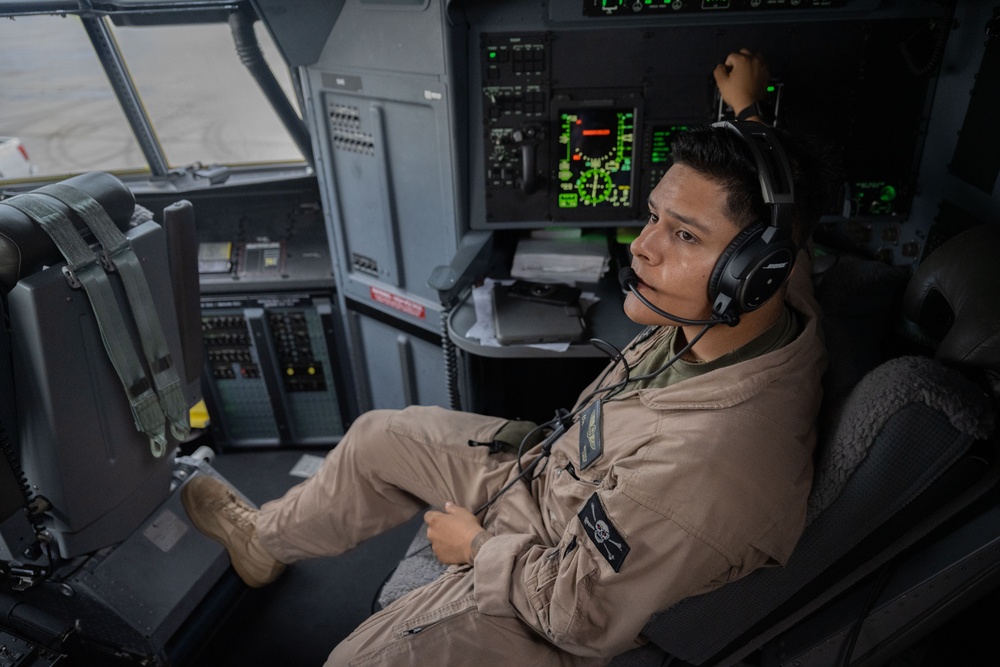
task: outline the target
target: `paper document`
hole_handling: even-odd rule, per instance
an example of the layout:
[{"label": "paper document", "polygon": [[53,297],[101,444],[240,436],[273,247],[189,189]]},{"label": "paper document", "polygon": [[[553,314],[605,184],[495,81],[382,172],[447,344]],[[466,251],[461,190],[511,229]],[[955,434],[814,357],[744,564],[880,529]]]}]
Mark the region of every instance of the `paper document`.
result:
[{"label": "paper document", "polygon": [[610,262],[606,239],[542,239],[526,238],[519,241],[512,263],[511,272],[512,277],[538,282],[585,283],[597,283],[607,270]]}]

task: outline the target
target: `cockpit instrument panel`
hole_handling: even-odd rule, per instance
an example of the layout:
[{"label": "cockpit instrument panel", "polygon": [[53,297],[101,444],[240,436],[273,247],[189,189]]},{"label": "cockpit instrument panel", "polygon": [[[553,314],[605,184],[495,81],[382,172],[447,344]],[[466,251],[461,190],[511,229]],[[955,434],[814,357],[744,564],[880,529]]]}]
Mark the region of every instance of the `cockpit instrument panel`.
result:
[{"label": "cockpit instrument panel", "polygon": [[533,229],[552,226],[604,228],[641,225],[642,204],[670,166],[672,140],[688,128],[734,117],[738,113],[720,101],[712,70],[730,53],[743,47],[764,53],[771,73],[770,87],[762,103],[780,128],[814,137],[830,148],[829,163],[840,165],[839,189],[823,215],[838,228],[852,220],[850,237],[865,245],[885,242],[882,227],[898,228],[910,216],[925,128],[924,116],[932,93],[931,76],[912,67],[932,54],[903,52],[902,43],[915,50],[912,36],[934,29],[940,9],[889,13],[879,21],[861,19],[878,8],[876,0],[727,1],[585,0],[571,12],[566,5],[550,5],[548,12],[529,19],[528,2],[517,4],[527,12],[517,20],[503,20],[475,2],[467,7],[474,29],[469,38],[470,226],[475,229]]}]

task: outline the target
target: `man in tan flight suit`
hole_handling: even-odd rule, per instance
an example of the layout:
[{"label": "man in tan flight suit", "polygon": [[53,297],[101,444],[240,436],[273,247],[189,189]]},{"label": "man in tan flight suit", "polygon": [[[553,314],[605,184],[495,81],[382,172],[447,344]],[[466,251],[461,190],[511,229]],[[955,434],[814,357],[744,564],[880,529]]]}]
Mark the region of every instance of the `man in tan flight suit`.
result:
[{"label": "man in tan flight suit", "polygon": [[[651,615],[683,598],[714,589],[759,567],[785,563],[803,528],[825,357],[806,264],[801,263],[775,295],[755,309],[741,314],[735,327],[677,323],[712,320],[709,282],[717,262],[740,231],[767,213],[752,161],[725,127],[693,130],[675,146],[674,164],[649,196],[649,220],[631,247],[635,280],[623,306],[628,317],[649,326],[581,397],[565,425],[549,424],[550,438],[517,455],[495,442],[520,442],[522,423],[428,406],[362,414],[313,477],[257,510],[247,507],[222,483],[204,474],[191,479],[182,494],[186,509],[199,529],[226,545],[238,574],[252,587],[270,583],[289,562],[338,554],[432,506],[425,516],[433,551],[450,569],[435,582],[415,590],[367,620],[332,652],[327,665],[599,665],[641,643],[640,632]],[[759,57],[742,50],[714,72],[723,98],[752,121],[766,70]],[[812,168],[786,144],[795,174],[794,237],[801,245],[821,206]]]}]

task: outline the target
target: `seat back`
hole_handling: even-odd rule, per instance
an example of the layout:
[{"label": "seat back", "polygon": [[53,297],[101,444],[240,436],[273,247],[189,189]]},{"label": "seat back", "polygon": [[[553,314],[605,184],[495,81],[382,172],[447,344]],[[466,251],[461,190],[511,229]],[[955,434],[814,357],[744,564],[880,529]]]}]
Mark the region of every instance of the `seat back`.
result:
[{"label": "seat back", "polygon": [[[178,265],[169,259],[167,233],[150,215],[133,217],[138,210],[131,192],[119,179],[96,171],[57,184],[71,189],[99,215],[102,211],[125,236],[137,269],[129,273],[149,292],[140,317],[120,266],[104,271],[95,263],[103,292],[76,287],[59,250],[31,213],[42,209],[63,216],[78,230],[86,227],[76,209],[54,196],[67,190],[46,190],[18,195],[0,203],[0,284],[4,291],[3,310],[8,327],[0,332],[0,385],[6,410],[0,417],[12,445],[9,459],[21,488],[5,489],[9,496],[41,496],[34,504],[48,511],[35,513],[34,520],[51,534],[62,557],[73,557],[123,541],[169,494],[177,439],[165,425],[166,443],[158,455],[151,448],[151,438],[137,430],[138,418],[108,347],[133,346],[141,380],[163,398],[164,374],[173,372],[174,412],[186,420],[186,408],[200,397],[199,375],[190,376],[178,324],[178,312],[198,313],[197,279],[184,281],[189,287],[183,297],[176,295],[172,276]],[[111,319],[125,325],[112,331],[94,316],[97,302],[118,313]],[[89,233],[76,237],[79,249],[97,257],[99,249]],[[20,546],[10,546],[6,558],[22,556]],[[154,345],[156,366],[148,361]],[[181,302],[192,302],[187,309],[175,307]]]}]

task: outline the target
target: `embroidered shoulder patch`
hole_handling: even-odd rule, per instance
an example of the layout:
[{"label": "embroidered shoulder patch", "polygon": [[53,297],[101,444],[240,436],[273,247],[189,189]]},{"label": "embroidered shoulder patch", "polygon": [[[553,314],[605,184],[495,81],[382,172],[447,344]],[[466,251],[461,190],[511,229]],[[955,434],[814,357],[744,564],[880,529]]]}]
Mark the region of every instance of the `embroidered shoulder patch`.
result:
[{"label": "embroidered shoulder patch", "polygon": [[578,517],[582,523],[587,534],[603,556],[609,563],[615,572],[619,572],[630,550],[629,546],[608,517],[596,491],[588,500],[583,509],[579,512]]}]

